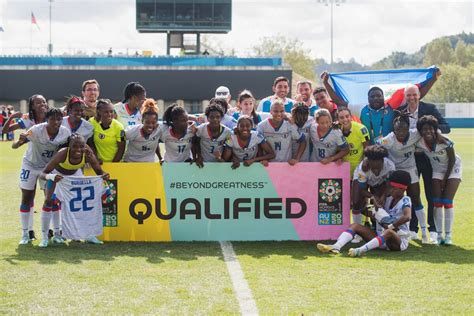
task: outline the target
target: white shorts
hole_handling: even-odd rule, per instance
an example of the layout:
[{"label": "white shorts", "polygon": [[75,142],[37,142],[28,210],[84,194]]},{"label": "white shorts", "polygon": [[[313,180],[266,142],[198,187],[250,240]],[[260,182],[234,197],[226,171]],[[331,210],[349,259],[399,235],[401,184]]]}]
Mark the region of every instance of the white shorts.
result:
[{"label": "white shorts", "polygon": [[44,190],[46,181],[39,179],[39,177],[42,171],[42,168],[35,168],[29,164],[29,163],[24,160],[23,160],[21,168],[20,177],[19,187],[22,189],[27,190],[34,190],[36,186],[37,180],[39,180],[40,188],[40,189]]},{"label": "white shorts", "polygon": [[[409,242],[409,240],[405,237],[401,237],[400,250],[400,251],[404,251],[408,248]],[[388,251],[395,251],[391,249],[385,244],[383,247],[380,248],[387,250]]]},{"label": "white shorts", "polygon": [[[462,177],[462,167],[461,160],[457,158],[448,179],[461,179]],[[435,179],[443,180],[445,176],[446,170],[447,169],[445,169],[440,172],[433,170],[432,178]]]},{"label": "white shorts", "polygon": [[409,169],[405,169],[401,168],[396,170],[401,170],[405,171],[409,173],[411,178],[411,184],[418,183],[419,181],[419,177],[418,172],[416,166],[413,168]]}]

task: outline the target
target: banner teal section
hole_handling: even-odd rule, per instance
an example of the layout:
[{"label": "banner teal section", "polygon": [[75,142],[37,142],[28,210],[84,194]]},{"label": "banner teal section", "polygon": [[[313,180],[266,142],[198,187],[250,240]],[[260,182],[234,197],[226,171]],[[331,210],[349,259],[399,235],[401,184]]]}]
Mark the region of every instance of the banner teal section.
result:
[{"label": "banner teal section", "polygon": [[291,221],[287,216],[285,206],[285,201],[280,198],[265,168],[257,162],[249,167],[242,166],[237,170],[232,170],[229,163],[207,163],[201,170],[197,166],[181,163],[163,164],[163,174],[166,196],[166,208],[170,217],[171,240],[176,241],[209,240],[300,240]]}]

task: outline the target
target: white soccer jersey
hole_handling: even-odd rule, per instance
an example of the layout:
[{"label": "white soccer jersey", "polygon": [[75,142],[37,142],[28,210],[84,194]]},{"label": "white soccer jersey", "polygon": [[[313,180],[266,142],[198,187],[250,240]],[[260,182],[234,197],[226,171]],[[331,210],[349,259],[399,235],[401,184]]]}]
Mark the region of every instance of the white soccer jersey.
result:
[{"label": "white soccer jersey", "polygon": [[[417,147],[421,148],[429,158],[432,166],[433,172],[442,173],[444,174],[447,171],[449,159],[446,149],[454,147],[454,143],[450,139],[443,135],[446,140],[446,144],[435,144],[432,149],[427,145],[425,141],[422,139],[417,143]],[[456,153],[455,158],[455,165],[461,166],[461,159]]]},{"label": "white soccer jersey", "polygon": [[61,203],[62,231],[62,235],[67,239],[77,240],[84,239],[93,236],[97,236],[102,234],[103,227],[102,210],[102,195],[104,191],[103,179],[97,176],[91,177],[82,177],[66,176],[56,184],[55,193]]},{"label": "white soccer jersey", "polygon": [[292,156],[292,141],[300,142],[304,140],[304,135],[298,132],[296,128],[292,124],[286,120],[283,120],[280,127],[276,128],[273,124],[271,119],[266,119],[257,125],[257,132],[263,136],[273,149],[275,153],[275,158],[270,161],[275,162],[286,162],[290,160]]},{"label": "white soccer jersey", "polygon": [[331,128],[325,135],[320,135],[318,131],[318,126],[316,123],[311,125],[310,136],[313,147],[310,160],[312,162],[319,162],[323,159],[335,155],[338,149],[339,148],[343,148],[348,146],[347,142],[340,129],[335,129]]},{"label": "white soccer jersey", "polygon": [[364,158],[354,171],[353,179],[357,181],[362,184],[366,184],[370,186],[377,186],[385,182],[393,171],[395,171],[395,166],[393,162],[387,158],[384,158],[383,166],[381,172],[377,176],[370,170],[366,172],[362,171],[362,166],[365,160]]},{"label": "white soccer jersey", "polygon": [[70,132],[72,135],[72,133],[76,133],[82,135],[85,139],[86,141],[93,135],[94,129],[91,123],[83,119],[81,119],[81,124],[80,122],[79,126],[74,129],[72,127],[69,120],[69,117],[64,117],[62,122],[62,126],[66,127]]},{"label": "white soccer jersey", "polygon": [[133,126],[129,126],[125,129],[125,133],[126,139],[128,143],[126,151],[124,157],[124,162],[155,162],[155,154],[159,141],[161,134],[161,130],[159,127],[149,135],[145,137],[143,130],[143,124]]},{"label": "white soccer jersey", "polygon": [[220,152],[222,153],[224,144],[227,139],[231,133],[230,129],[222,125],[220,126],[221,132],[219,136],[214,140],[210,135],[209,127],[209,123],[205,123],[197,127],[196,136],[199,137],[200,141],[201,154],[203,158],[204,162],[213,162],[217,161],[216,156],[215,158],[215,153]]},{"label": "white soccer jersey", "polygon": [[[384,208],[391,217],[394,218],[394,222],[400,219],[403,215],[403,209],[407,207],[412,208],[411,200],[409,196],[403,196],[391,209],[390,207],[393,200],[393,196],[388,196],[385,203]],[[398,226],[398,227],[401,238],[407,238],[409,231],[409,221]]]},{"label": "white soccer jersey", "polygon": [[141,123],[142,117],[142,116],[138,107],[134,112],[130,110],[127,103],[125,104],[121,102],[118,103],[113,106],[117,116],[117,120],[126,128],[128,126],[137,125]]},{"label": "white soccer jersey", "polygon": [[58,132],[55,136],[50,136],[47,131],[47,123],[42,123],[32,126],[27,132],[27,138],[29,142],[28,147],[23,159],[30,165],[35,168],[44,168],[58,150],[58,146],[62,145],[66,143],[70,134],[69,130],[61,125]]},{"label": "white soccer jersey", "polygon": [[226,140],[225,146],[232,149],[233,155],[238,158],[239,161],[242,162],[245,160],[252,159],[256,157],[258,152],[258,148],[259,144],[265,143],[265,139],[262,135],[255,131],[251,131],[250,138],[248,145],[240,142],[237,135],[233,134]]},{"label": "white soccer jersey", "polygon": [[394,163],[397,170],[409,170],[416,169],[416,164],[414,155],[416,146],[416,143],[420,140],[421,136],[416,129],[411,129],[407,138],[403,143],[399,142],[393,132],[392,132],[376,142],[381,145],[387,149],[389,154],[389,159]]},{"label": "white soccer jersey", "polygon": [[[308,119],[305,124],[301,127],[296,126],[296,124],[292,125],[297,129],[297,131],[305,136],[306,146],[305,150],[302,155],[300,159],[300,162],[309,162],[310,160],[310,131],[311,127],[314,122],[314,118],[312,117],[308,117]],[[292,155],[294,156],[296,153],[298,149],[299,143],[295,141],[292,141]]]},{"label": "white soccer jersey", "polygon": [[194,136],[193,128],[189,126],[184,136],[182,135],[174,135],[171,127],[165,124],[162,125],[160,125],[161,133],[160,139],[165,145],[165,150],[164,161],[169,162],[183,162],[193,157],[191,155],[192,139]]}]

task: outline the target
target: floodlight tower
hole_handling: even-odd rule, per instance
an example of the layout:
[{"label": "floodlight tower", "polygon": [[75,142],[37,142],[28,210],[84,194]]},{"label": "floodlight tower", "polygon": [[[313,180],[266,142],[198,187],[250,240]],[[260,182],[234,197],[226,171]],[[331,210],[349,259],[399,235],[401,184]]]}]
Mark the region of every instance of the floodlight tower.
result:
[{"label": "floodlight tower", "polygon": [[330,29],[331,49],[331,54],[330,59],[331,69],[332,71],[333,63],[333,30],[334,26],[333,17],[333,9],[334,5],[339,6],[343,3],[347,1],[345,0],[317,0],[318,2],[323,4],[326,6],[330,6],[330,21],[331,21],[330,25]]}]

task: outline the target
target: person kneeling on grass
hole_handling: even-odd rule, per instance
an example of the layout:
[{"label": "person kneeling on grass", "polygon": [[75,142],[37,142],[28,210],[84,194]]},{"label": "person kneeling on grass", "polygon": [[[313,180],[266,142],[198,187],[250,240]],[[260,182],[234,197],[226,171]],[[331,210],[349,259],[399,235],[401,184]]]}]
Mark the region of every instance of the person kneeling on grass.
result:
[{"label": "person kneeling on grass", "polygon": [[358,248],[350,248],[347,254],[352,257],[360,256],[372,249],[379,248],[394,251],[403,251],[407,249],[409,240],[409,224],[411,217],[411,201],[410,197],[404,195],[407,188],[411,181],[410,173],[400,170],[392,172],[388,180],[388,185],[389,195],[385,202],[384,208],[380,208],[376,200],[375,204],[376,210],[371,214],[377,222],[377,225],[383,227],[382,233],[378,234],[368,227],[355,223],[351,224],[348,229],[340,235],[336,243],[332,245],[327,245],[318,243],[317,247],[320,252],[338,254],[343,246],[350,242],[356,234],[362,237],[367,243]]}]

